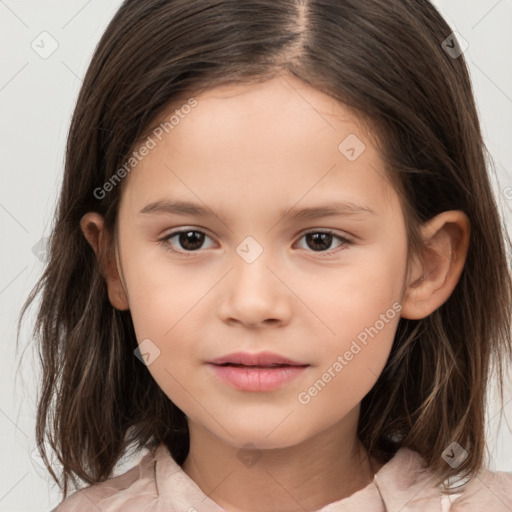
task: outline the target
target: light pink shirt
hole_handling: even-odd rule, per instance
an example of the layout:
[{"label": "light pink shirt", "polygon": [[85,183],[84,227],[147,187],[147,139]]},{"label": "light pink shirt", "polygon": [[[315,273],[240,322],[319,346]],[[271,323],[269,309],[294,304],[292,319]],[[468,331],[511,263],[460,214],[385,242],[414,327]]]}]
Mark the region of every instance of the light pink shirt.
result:
[{"label": "light pink shirt", "polygon": [[[512,512],[512,473],[483,471],[479,476],[468,483],[454,496],[442,495],[440,488],[432,484],[428,473],[421,470],[426,466],[419,454],[406,448],[401,448],[392,459],[379,470],[370,484],[350,496],[322,507],[318,512],[438,512]],[[60,503],[52,512],[223,512],[222,508],[205,494],[172,458],[166,446],[162,444],[146,454],[138,464],[123,474],[81,489]]]}]

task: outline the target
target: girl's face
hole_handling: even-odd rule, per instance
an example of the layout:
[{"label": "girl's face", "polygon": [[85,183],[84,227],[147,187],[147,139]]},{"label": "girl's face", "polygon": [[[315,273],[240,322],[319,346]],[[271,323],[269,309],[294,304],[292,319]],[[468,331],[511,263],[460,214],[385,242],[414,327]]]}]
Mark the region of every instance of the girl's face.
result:
[{"label": "girl's face", "polygon": [[[399,319],[405,278],[407,243],[404,221],[396,192],[386,180],[382,160],[356,119],[334,99],[288,75],[264,83],[215,88],[195,98],[197,103],[160,139],[127,177],[119,211],[119,261],[137,337],[152,376],[164,392],[193,422],[234,447],[250,442],[261,448],[292,446],[351,418],[356,423],[360,401],[371,389],[386,364]],[[208,362],[235,352],[271,352],[304,365],[293,370],[230,369],[239,386],[221,377],[229,372]],[[294,378],[279,382],[279,374]],[[190,204],[178,209],[176,203]]]}]

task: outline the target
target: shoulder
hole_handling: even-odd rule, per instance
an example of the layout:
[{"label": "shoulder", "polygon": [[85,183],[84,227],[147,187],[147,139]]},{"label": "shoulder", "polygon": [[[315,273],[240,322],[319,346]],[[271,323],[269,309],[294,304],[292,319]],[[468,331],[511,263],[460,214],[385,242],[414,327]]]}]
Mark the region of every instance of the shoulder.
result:
[{"label": "shoulder", "polygon": [[378,471],[374,478],[374,482],[388,511],[393,512],[480,512],[484,511],[501,512],[512,512],[512,473],[504,472],[492,472],[488,470],[481,471],[472,479],[452,491],[455,494],[444,494],[442,487],[436,483],[436,478],[429,470],[424,460],[419,453],[404,447],[399,449],[393,458]]},{"label": "shoulder", "polygon": [[508,512],[512,511],[512,473],[506,472],[493,472],[488,470],[484,470],[471,480],[465,484],[457,495],[451,497],[447,497],[450,502],[450,508],[446,509],[452,512],[479,512],[483,510],[491,510],[494,512]]},{"label": "shoulder", "polygon": [[154,451],[147,452],[138,464],[124,473],[101,482],[82,488],[61,502],[52,512],[85,512],[89,511],[116,512],[121,510],[125,512],[143,512],[153,510],[158,499],[158,492],[155,477],[155,464],[156,460]]}]

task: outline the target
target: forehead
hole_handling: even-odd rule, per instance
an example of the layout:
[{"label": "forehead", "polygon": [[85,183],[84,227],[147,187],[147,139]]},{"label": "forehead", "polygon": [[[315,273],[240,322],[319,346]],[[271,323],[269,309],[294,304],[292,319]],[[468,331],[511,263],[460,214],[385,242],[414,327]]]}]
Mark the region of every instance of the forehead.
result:
[{"label": "forehead", "polygon": [[[389,198],[390,190],[378,151],[369,138],[362,122],[353,112],[331,97],[291,76],[279,76],[264,83],[230,84],[214,88],[195,96],[196,106],[180,116],[178,124],[164,132],[162,140],[155,139],[157,145],[135,167],[129,176],[128,197],[131,190],[137,189],[137,203],[153,201],[160,195],[180,193],[190,199],[207,198],[254,206],[265,197],[267,204],[278,200],[280,209],[285,203],[292,205],[302,197],[313,198],[338,191],[348,197],[358,195],[367,202],[380,203]],[[173,108],[162,119],[163,123],[174,113]]]},{"label": "forehead", "polygon": [[278,133],[281,139],[287,139],[293,142],[300,138],[315,138],[319,135],[328,138],[327,144],[335,143],[344,131],[360,134],[361,138],[368,136],[363,120],[341,103],[328,95],[290,75],[280,75],[263,83],[228,84],[208,90],[195,98],[199,105],[175,129],[184,135],[191,132],[195,134],[210,135],[202,143],[217,142],[214,136],[229,132],[248,141],[253,137],[256,142],[273,141]]}]

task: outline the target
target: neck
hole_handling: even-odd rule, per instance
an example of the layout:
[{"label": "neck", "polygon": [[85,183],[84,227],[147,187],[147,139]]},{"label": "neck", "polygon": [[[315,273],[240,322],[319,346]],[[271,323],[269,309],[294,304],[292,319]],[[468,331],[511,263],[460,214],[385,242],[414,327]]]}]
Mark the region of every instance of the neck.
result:
[{"label": "neck", "polygon": [[[241,449],[225,443],[189,419],[190,451],[181,469],[214,501],[228,512],[239,512],[257,509],[261,512],[276,512],[315,511],[328,504],[345,498],[369,484],[373,479],[374,473],[380,466],[376,460],[369,460],[368,454],[357,438],[355,429],[358,421],[348,423],[345,416],[343,425],[337,424],[298,445],[281,448],[259,449],[252,445],[243,445]],[[358,410],[353,414],[357,420]]]}]

